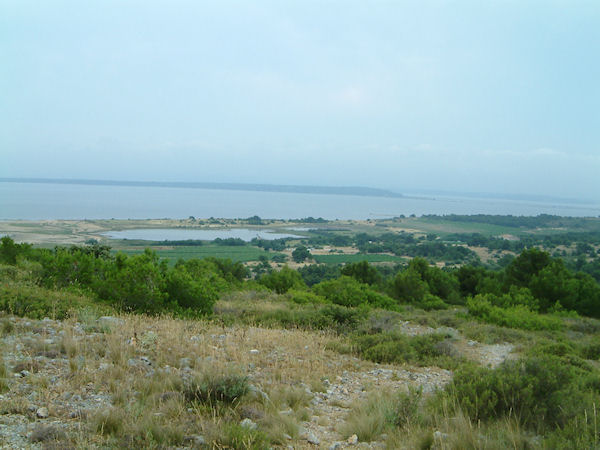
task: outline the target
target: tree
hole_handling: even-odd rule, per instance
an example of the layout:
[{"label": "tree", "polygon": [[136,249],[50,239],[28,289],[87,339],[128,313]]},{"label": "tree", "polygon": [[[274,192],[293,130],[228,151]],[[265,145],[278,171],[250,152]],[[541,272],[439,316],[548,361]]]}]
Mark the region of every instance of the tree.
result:
[{"label": "tree", "polygon": [[411,268],[399,273],[393,281],[393,291],[394,297],[403,302],[419,303],[423,301],[427,293],[429,292],[427,283],[422,280],[420,273]]},{"label": "tree", "polygon": [[311,257],[311,253],[310,252],[306,247],[301,245],[301,246],[296,247],[296,249],[292,252],[292,256],[293,260],[297,263],[300,263]]},{"label": "tree", "polygon": [[290,288],[301,289],[306,287],[306,286],[302,279],[301,275],[296,271],[284,265],[281,270],[272,272],[261,277],[259,282],[268,288],[280,294],[287,292]]},{"label": "tree", "polygon": [[380,275],[376,268],[372,266],[366,260],[360,262],[348,264],[341,269],[341,273],[348,276],[352,277],[358,281],[366,284],[373,285],[378,283],[381,279]]}]

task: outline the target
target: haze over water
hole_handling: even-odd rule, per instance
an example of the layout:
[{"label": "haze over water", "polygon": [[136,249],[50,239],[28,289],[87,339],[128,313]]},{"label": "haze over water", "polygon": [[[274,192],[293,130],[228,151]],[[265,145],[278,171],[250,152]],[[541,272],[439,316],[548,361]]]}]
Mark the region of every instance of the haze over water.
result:
[{"label": "haze over water", "polygon": [[111,219],[185,218],[192,216],[199,218],[244,218],[257,215],[263,218],[292,219],[310,217],[322,217],[326,219],[372,219],[415,214],[498,214],[527,215],[550,214],[566,216],[600,216],[600,205],[564,204],[493,199],[448,197],[426,198],[394,198],[336,195],[298,194],[267,192],[155,187],[69,185],[32,183],[0,183],[0,220]]}]

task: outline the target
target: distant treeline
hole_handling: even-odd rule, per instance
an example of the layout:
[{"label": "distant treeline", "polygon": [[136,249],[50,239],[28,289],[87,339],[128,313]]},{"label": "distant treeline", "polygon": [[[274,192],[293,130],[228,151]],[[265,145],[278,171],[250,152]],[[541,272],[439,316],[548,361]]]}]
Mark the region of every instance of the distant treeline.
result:
[{"label": "distant treeline", "polygon": [[533,228],[558,228],[562,227],[577,228],[584,228],[593,224],[598,226],[599,218],[564,217],[554,215],[542,214],[535,216],[491,215],[478,214],[476,215],[457,215],[453,214],[447,215],[435,215],[423,215],[422,218],[456,222],[475,223],[481,223],[508,227]]}]

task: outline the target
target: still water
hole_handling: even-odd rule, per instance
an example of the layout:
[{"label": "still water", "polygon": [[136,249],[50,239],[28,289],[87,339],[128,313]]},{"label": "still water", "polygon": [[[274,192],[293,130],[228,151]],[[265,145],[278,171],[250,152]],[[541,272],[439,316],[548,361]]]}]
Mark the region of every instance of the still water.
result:
[{"label": "still water", "polygon": [[106,236],[115,239],[122,239],[145,240],[155,241],[170,240],[202,240],[211,241],[218,238],[224,239],[231,238],[238,238],[248,242],[254,238],[258,238],[266,240],[271,240],[283,238],[298,238],[299,236],[291,234],[272,232],[268,230],[257,230],[237,228],[231,229],[207,230],[185,229],[135,229],[119,231],[112,231],[103,234]]},{"label": "still water", "polygon": [[566,216],[600,216],[600,205],[562,204],[491,199],[449,197],[427,198],[395,198],[265,192],[162,187],[106,186],[0,182],[0,219],[46,220],[53,219],[108,219],[185,218],[192,216],[199,218],[244,218],[257,215],[263,218],[291,219],[309,217],[322,217],[326,219],[360,219],[429,214],[501,214],[524,215],[552,214]]}]

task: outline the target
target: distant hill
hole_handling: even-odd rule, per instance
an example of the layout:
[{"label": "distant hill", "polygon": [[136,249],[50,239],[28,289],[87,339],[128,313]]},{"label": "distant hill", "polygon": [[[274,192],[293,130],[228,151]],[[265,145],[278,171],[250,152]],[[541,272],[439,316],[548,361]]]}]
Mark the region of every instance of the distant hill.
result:
[{"label": "distant hill", "polygon": [[403,196],[402,194],[387,190],[367,187],[343,186],[338,187],[326,186],[279,185],[263,184],[228,183],[198,182],[178,182],[144,181],[100,180],[76,179],[18,178],[0,178],[0,182],[27,183],[39,183],[81,185],[131,186],[140,187],[164,187],[206,189],[275,192],[329,195],[345,195],[398,198]]}]

